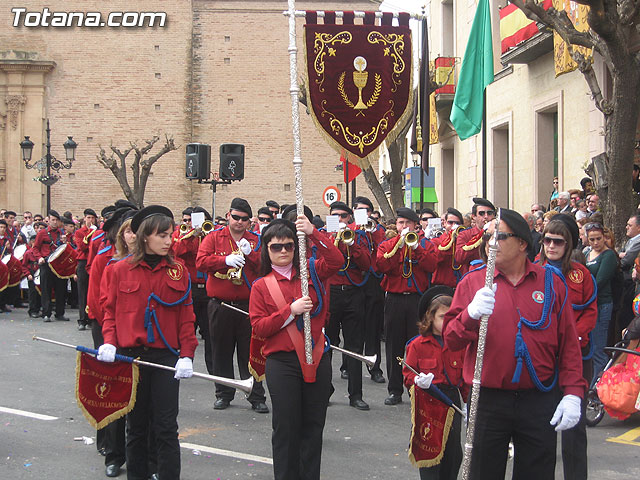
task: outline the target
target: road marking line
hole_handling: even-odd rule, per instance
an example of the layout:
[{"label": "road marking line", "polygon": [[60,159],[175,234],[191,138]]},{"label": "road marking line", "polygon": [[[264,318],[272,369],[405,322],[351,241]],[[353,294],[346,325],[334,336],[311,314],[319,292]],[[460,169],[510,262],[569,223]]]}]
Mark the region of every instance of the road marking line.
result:
[{"label": "road marking line", "polygon": [[273,460],[270,458],[226,450],[200,445],[189,443],[185,443],[181,442],[180,445],[182,448],[200,451],[228,457],[257,462],[266,464],[273,465]]},{"label": "road marking line", "polygon": [[640,439],[640,427],[637,427],[617,437],[607,438],[607,441],[617,443],[625,444],[629,445],[640,446],[640,441],[634,441]]},{"label": "road marking line", "polygon": [[6,407],[0,407],[0,412],[18,415],[33,418],[35,419],[49,421],[58,419],[59,418],[47,415],[41,414],[20,410],[10,408]]}]

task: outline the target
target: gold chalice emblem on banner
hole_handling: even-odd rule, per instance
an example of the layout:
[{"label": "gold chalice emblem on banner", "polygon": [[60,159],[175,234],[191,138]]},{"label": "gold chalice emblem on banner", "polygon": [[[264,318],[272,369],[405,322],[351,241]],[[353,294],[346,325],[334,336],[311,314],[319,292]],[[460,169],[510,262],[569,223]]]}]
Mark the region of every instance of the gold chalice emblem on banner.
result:
[{"label": "gold chalice emblem on banner", "polygon": [[370,108],[376,103],[380,94],[382,86],[382,81],[381,77],[378,73],[374,73],[375,83],[374,89],[370,98],[366,103],[363,100],[362,92],[368,83],[369,72],[365,71],[368,63],[364,57],[359,56],[355,58],[353,63],[356,71],[352,72],[352,76],[354,84],[358,89],[358,100],[355,105],[348,97],[344,87],[346,72],[341,73],[338,82],[338,90],[347,106],[358,111],[356,115],[364,115],[363,110]]},{"label": "gold chalice emblem on banner", "polygon": [[368,79],[368,74],[365,70],[367,66],[367,62],[365,58],[361,56],[359,56],[354,59],[354,66],[356,70],[353,74],[353,80],[355,85],[358,89],[358,96],[359,96],[357,104],[354,107],[354,109],[359,110],[363,110],[369,108],[364,103],[362,99],[362,89],[366,86]]}]

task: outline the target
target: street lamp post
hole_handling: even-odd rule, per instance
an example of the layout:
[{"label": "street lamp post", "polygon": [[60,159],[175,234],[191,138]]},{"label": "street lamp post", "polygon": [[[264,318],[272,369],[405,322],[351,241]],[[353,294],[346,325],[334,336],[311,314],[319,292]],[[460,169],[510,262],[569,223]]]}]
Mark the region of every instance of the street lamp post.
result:
[{"label": "street lamp post", "polygon": [[[47,120],[46,137],[46,155],[41,158],[37,162],[31,163],[32,155],[34,144],[27,135],[20,145],[22,152],[22,158],[27,169],[36,168],[40,173],[39,177],[33,179],[42,182],[46,187],[46,210],[45,214],[46,216],[51,208],[51,186],[59,180],[60,176],[56,173],[63,169],[70,169],[75,159],[75,152],[77,144],[70,135],[63,145],[65,152],[65,161],[60,161],[51,154],[50,129],[49,120]],[[52,175],[50,170],[54,170],[56,174]]]}]

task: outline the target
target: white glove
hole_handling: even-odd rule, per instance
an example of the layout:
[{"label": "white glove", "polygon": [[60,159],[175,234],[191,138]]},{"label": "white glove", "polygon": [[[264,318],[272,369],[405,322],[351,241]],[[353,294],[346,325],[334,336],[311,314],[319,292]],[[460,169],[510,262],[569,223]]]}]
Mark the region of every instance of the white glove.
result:
[{"label": "white glove", "polygon": [[570,395],[565,395],[559,403],[550,422],[551,425],[557,425],[554,431],[561,431],[569,429],[575,426],[579,421],[581,414],[581,400],[578,396],[569,394]]},{"label": "white glove", "polygon": [[104,362],[108,362],[110,363],[115,361],[116,349],[115,345],[108,344],[104,344],[99,347],[98,351],[98,355],[96,356],[97,360]]},{"label": "white glove", "polygon": [[176,371],[174,377],[176,379],[186,378],[190,378],[193,374],[193,364],[191,358],[183,357],[184,358],[179,358],[175,366]]},{"label": "white glove", "polygon": [[415,385],[422,389],[428,389],[431,385],[432,381],[434,377],[434,374],[430,372],[431,373],[426,374],[421,372],[420,374],[414,377],[414,381]]},{"label": "white glove", "polygon": [[402,248],[405,244],[405,237],[408,232],[409,232],[409,228],[408,227],[404,229],[403,229],[401,233],[400,234],[400,238],[397,243],[398,248]]},{"label": "white glove", "polygon": [[237,254],[231,254],[225,257],[225,263],[230,267],[234,268],[238,268],[243,267],[245,263],[245,259],[243,255]]},{"label": "white glove", "polygon": [[493,313],[495,301],[495,293],[497,286],[495,283],[492,288],[484,287],[477,291],[471,303],[468,305],[467,310],[470,317],[476,320],[480,319],[482,315],[490,315]]},{"label": "white glove", "polygon": [[237,244],[240,249],[244,255],[248,255],[250,254],[252,249],[250,244],[249,241],[244,238],[242,238]]}]

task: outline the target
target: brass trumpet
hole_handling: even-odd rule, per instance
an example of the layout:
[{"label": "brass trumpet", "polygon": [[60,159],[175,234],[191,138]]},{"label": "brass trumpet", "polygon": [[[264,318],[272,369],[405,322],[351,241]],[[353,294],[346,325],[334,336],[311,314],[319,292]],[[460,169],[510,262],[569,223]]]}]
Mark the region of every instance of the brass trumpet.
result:
[{"label": "brass trumpet", "polygon": [[345,227],[337,232],[336,234],[336,238],[334,244],[336,247],[340,241],[347,243],[352,243],[355,238],[355,234],[352,230],[347,227]]},{"label": "brass trumpet", "polygon": [[202,223],[201,229],[203,234],[203,235],[207,235],[209,233],[214,230],[215,226],[212,221],[207,220]]},{"label": "brass trumpet", "polygon": [[362,226],[365,231],[369,233],[373,232],[376,230],[377,226],[377,224],[373,219],[369,218],[367,222],[367,223]]},{"label": "brass trumpet", "polygon": [[419,239],[418,235],[414,232],[408,232],[405,236],[405,243],[407,246],[412,247],[418,243]]},{"label": "brass trumpet", "polygon": [[180,234],[183,235],[185,234],[191,230],[191,228],[185,224],[181,224],[179,230],[180,230]]},{"label": "brass trumpet", "polygon": [[354,352],[349,351],[333,345],[329,345],[332,349],[340,352],[346,355],[356,359],[364,363],[369,367],[372,367],[375,363],[377,359],[377,355],[369,356],[362,355]]}]

